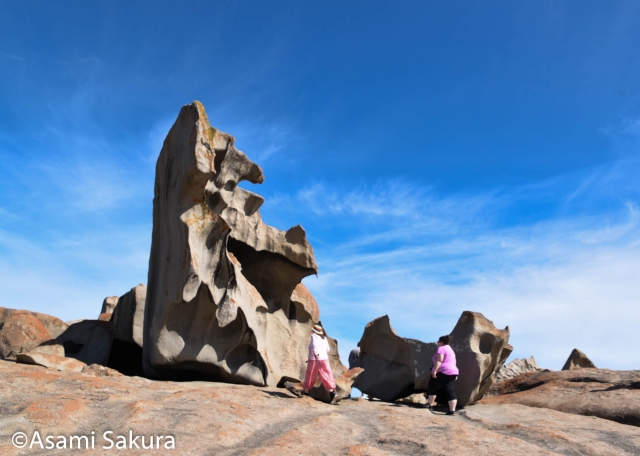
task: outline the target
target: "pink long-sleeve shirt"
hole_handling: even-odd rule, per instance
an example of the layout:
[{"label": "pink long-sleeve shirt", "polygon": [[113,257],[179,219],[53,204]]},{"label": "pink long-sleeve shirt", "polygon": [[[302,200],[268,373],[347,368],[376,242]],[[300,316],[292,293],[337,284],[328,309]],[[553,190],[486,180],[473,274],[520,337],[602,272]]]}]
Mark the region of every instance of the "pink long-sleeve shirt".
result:
[{"label": "pink long-sleeve shirt", "polygon": [[[311,340],[309,346],[309,353],[308,360],[328,360],[328,353],[330,352],[330,348],[326,336],[324,339],[320,336],[314,333],[311,336]],[[318,358],[314,357],[318,354]]]}]

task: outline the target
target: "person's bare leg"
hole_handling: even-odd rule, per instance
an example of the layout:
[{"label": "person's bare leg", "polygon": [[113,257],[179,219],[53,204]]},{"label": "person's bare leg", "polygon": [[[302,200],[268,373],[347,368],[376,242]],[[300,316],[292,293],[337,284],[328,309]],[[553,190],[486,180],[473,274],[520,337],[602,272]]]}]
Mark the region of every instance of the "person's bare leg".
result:
[{"label": "person's bare leg", "polygon": [[454,412],[456,411],[457,401],[458,400],[449,400],[448,403],[450,411]]},{"label": "person's bare leg", "polygon": [[429,406],[433,406],[435,402],[436,396],[437,395],[431,395],[427,396],[427,403]]}]

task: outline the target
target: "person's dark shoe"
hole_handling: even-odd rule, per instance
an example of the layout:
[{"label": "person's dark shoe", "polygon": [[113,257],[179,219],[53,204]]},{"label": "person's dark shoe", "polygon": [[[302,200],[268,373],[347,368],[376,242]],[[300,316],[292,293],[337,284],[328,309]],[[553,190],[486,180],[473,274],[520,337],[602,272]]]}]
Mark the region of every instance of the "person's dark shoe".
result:
[{"label": "person's dark shoe", "polygon": [[456,412],[454,411],[448,411],[447,410],[446,415],[456,415]]},{"label": "person's dark shoe", "polygon": [[425,408],[429,410],[433,410],[433,407],[427,403],[428,404],[423,404],[422,407]]}]

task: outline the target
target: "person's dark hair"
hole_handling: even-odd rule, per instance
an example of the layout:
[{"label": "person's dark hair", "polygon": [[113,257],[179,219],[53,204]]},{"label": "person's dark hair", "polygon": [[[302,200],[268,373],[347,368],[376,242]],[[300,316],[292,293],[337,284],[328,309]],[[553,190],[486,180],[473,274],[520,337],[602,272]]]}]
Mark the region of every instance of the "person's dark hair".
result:
[{"label": "person's dark hair", "polygon": [[448,335],[444,335],[439,338],[438,341],[439,342],[443,343],[445,345],[449,345],[450,343],[450,336]]}]

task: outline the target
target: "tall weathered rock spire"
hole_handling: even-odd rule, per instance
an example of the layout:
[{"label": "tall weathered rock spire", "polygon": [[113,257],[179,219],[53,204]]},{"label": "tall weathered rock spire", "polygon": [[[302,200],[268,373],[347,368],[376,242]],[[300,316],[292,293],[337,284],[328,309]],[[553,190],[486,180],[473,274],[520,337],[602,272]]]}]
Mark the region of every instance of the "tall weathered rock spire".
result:
[{"label": "tall weathered rock spire", "polygon": [[153,207],[153,230],[145,311],[143,355],[146,374],[165,378],[191,376],[258,385],[276,385],[284,378],[303,378],[310,326],[319,318],[317,303],[301,283],[302,278],[318,272],[314,254],[302,227],[296,226],[285,232],[262,223],[259,210],[264,198],[237,185],[244,180],[257,184],[265,180],[261,168],[235,147],[233,137],[211,127],[202,104],[197,101],[183,108],[165,140],[156,167],[155,193]]}]

